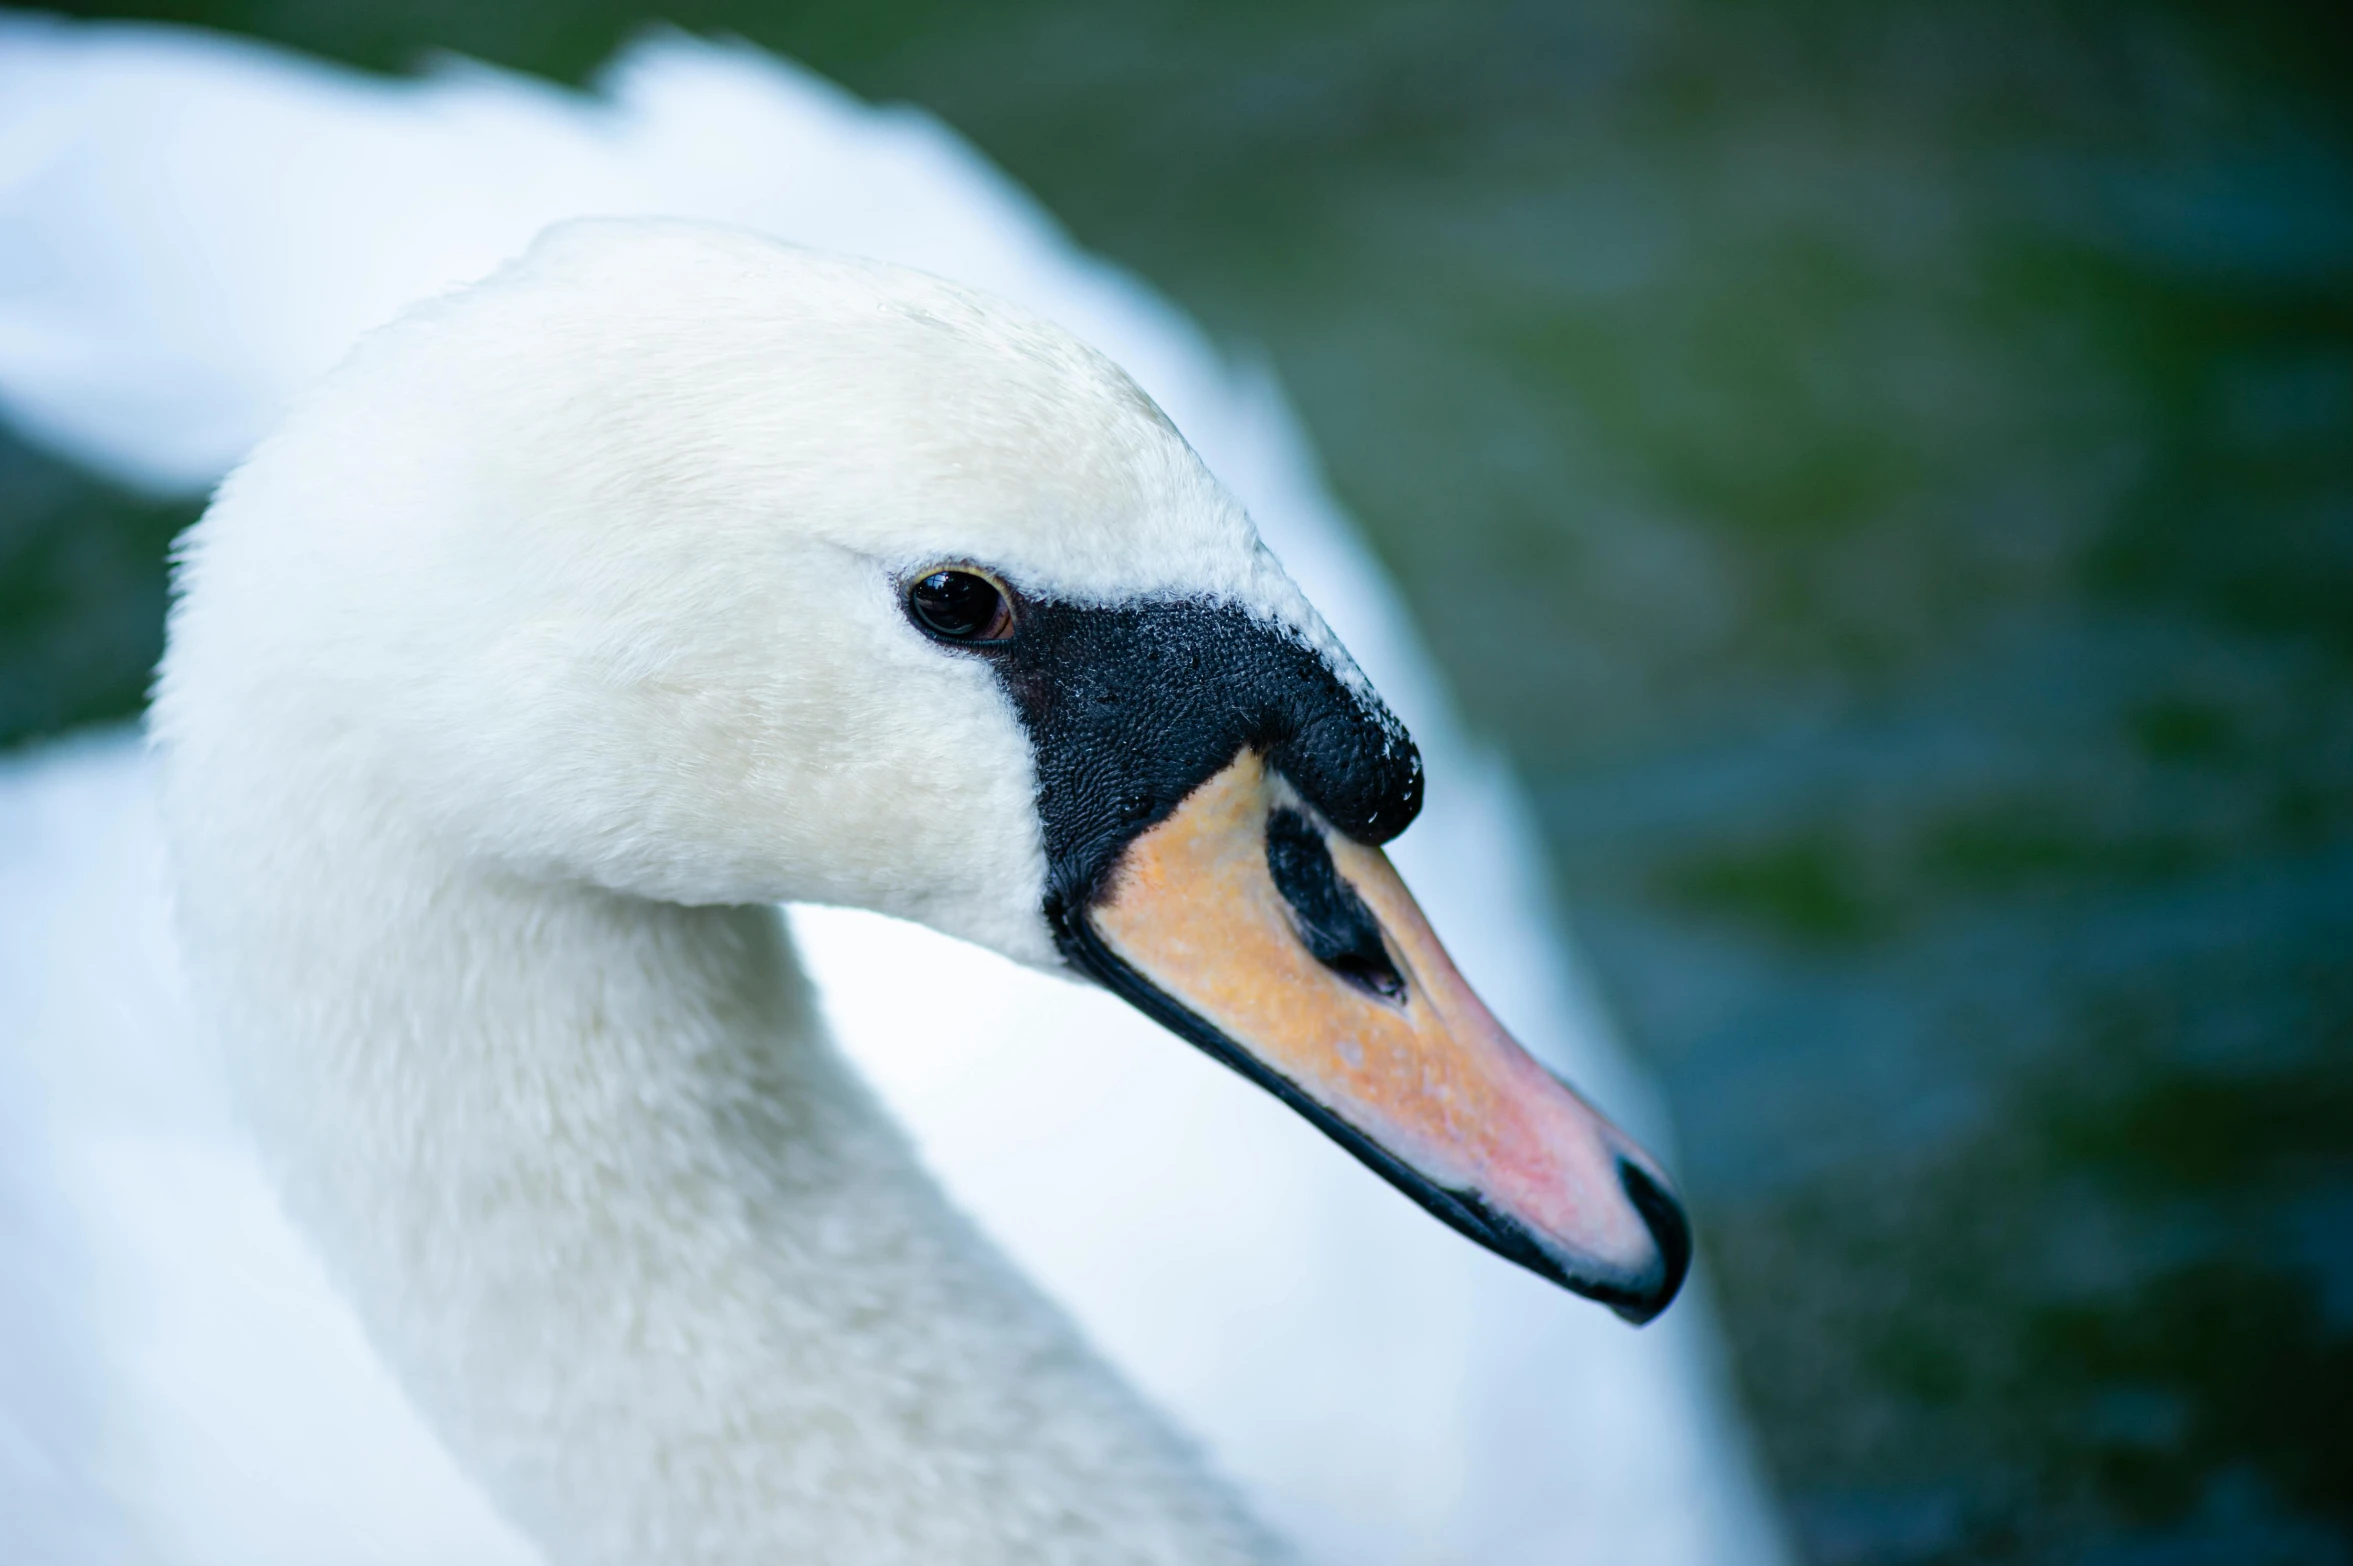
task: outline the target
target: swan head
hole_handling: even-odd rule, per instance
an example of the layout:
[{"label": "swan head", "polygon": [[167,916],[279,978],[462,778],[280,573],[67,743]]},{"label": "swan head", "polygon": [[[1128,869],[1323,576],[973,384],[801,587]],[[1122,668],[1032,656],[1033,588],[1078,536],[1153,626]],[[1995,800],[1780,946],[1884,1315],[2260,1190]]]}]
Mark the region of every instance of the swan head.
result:
[{"label": "swan head", "polygon": [[941,279],[690,224],[590,222],[561,226],[496,278],[418,308],[361,344],[229,481],[188,545],[155,721],[167,745],[276,743],[363,785],[378,815],[506,874],[691,905],[808,901],[872,908],[1110,988],[1279,1095],[1428,1209],[1493,1250],[1642,1321],[1672,1298],[1688,1262],[1688,1233],[1658,1165],[1516,1046],[1462,981],[1380,850],[1419,810],[1421,767],[1411,741],[1168,418],[1111,363],[1042,319]]}]

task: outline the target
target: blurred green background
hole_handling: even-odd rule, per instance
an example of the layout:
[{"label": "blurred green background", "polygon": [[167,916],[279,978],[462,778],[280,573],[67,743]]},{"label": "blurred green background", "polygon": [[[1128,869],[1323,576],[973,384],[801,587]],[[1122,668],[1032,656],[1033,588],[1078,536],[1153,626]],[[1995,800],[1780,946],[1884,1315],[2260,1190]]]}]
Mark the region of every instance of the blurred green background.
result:
[{"label": "blurred green background", "polygon": [[[2353,1551],[2353,7],[1970,0],[1522,4],[1429,0],[1190,4],[684,1],[662,10],[561,0],[196,0],[76,10],[206,21],[389,71],[443,48],[578,82],[645,19],[752,37],[872,95],[931,107],[1037,191],[1078,237],[1167,290],[1228,344],[1270,356],[1476,723],[1508,744],[1538,798],[1563,889],[1613,1004],[1669,1089],[1747,1404],[1806,1557],[1815,1562],[2345,1563]],[[162,545],[195,505],[137,502],[0,436],[0,744],[133,710],[160,635]]]}]

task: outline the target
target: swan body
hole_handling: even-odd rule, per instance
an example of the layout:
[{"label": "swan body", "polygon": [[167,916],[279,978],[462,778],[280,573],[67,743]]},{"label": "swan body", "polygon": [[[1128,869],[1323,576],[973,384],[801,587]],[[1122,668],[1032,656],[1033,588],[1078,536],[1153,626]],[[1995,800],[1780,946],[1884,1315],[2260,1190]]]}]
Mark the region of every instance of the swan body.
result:
[{"label": "swan body", "polygon": [[[1208,1437],[1210,1456],[1284,1529],[1333,1559],[1771,1559],[1773,1545],[1714,1396],[1697,1326],[1675,1316],[1641,1339],[1480,1257],[1108,999],[865,915],[796,911],[793,922],[824,986],[825,1010],[948,1179],[1028,1272],[1077,1310],[1081,1324],[1156,1399]],[[350,1518],[364,1514],[369,1542],[352,1558],[529,1559],[538,1547],[502,1521],[468,1475],[496,1472],[498,1505],[573,1559],[675,1549],[709,1527],[709,1514],[677,1499],[708,1487],[645,1494],[652,1422],[615,1418],[614,1411],[672,1409],[688,1427],[725,1405],[627,1377],[617,1354],[572,1354],[531,1367],[526,1354],[492,1356],[515,1371],[492,1407],[472,1408],[467,1367],[435,1356],[483,1353],[442,1329],[456,1316],[479,1327],[515,1283],[494,1276],[448,1281],[480,1291],[473,1305],[409,1298],[435,1272],[417,1264],[416,1224],[387,1212],[381,1225],[349,1222],[370,1209],[365,1191],[333,1192],[363,1164],[352,1149],[399,1145],[362,1113],[354,1124],[321,1117],[323,1060],[276,1055],[230,1063],[238,1097],[274,1152],[257,1164],[220,1101],[226,1097],[200,1050],[155,1050],[183,1003],[171,986],[171,944],[153,926],[120,956],[159,977],[108,997],[113,1016],[35,1010],[30,1038],[128,1042],[143,1079],[160,1085],[128,1109],[89,1057],[66,1066],[45,1059],[9,1063],[35,1080],[23,1101],[59,1111],[4,1174],[21,1194],[64,1184],[99,1193],[37,1228],[55,1258],[39,1277],[85,1279],[114,1299],[159,1285],[184,1301],[210,1302],[218,1320],[126,1321],[120,1308],[91,1344],[73,1330],[79,1305],[27,1290],[11,1304],[54,1342],[63,1390],[17,1372],[0,1382],[27,1440],[43,1457],[20,1483],[33,1503],[14,1515],[50,1517],[51,1558],[124,1559],[134,1540],[163,1559],[319,1559],[317,1539],[351,1548]],[[1029,295],[1067,322],[1090,318],[1228,479],[1243,487],[1293,572],[1352,610],[1345,631],[1387,693],[1394,694],[1433,757],[1430,814],[1399,854],[1412,871],[1419,838],[1449,931],[1485,923],[1466,964],[1526,1032],[1609,1100],[1636,1097],[1610,1081],[1605,1047],[1538,956],[1517,956],[1514,942],[1541,941],[1495,910],[1528,906],[1524,872],[1513,864],[1509,788],[1447,735],[1383,596],[1349,552],[1265,392],[1228,382],[1164,309],[1105,272],[1069,258],[1031,211],[932,125],[867,113],[752,56],[673,41],[640,52],[611,106],[583,104],[480,72],[374,91],[375,132],[432,146],[437,134],[457,145],[491,127],[544,163],[568,144],[573,181],[439,249],[405,254],[377,295],[357,285],[283,329],[277,354],[195,356],[157,367],[165,320],[124,330],[119,299],[22,291],[0,312],[0,380],[18,422],[90,458],[157,484],[207,476],[248,444],[287,386],[404,298],[486,268],[517,248],[540,217],[572,210],[728,208],[716,215],[874,252],[940,247],[942,267]],[[988,1452],[1023,1477],[1019,1492],[1069,1500],[1080,1512],[1123,1519],[1118,1544],[1136,1559],[1248,1558],[1260,1538],[1198,1464],[1098,1369],[1053,1313],[971,1240],[916,1181],[904,1149],[823,1051],[786,944],[764,914],[669,911],[623,929],[590,906],[550,919],[578,936],[561,954],[564,971],[628,972],[649,949],[695,968],[694,952],[732,954],[700,1003],[706,1016],[736,1008],[810,1047],[782,1063],[736,1064],[825,1086],[779,1099],[834,1108],[828,1168],[872,1175],[855,1188],[897,1191],[906,1233],[934,1247],[994,1323],[1027,1322],[1012,1360],[1027,1368],[996,1378],[927,1366],[928,1330],[864,1335],[871,1298],[855,1307],[861,1333],[808,1334],[806,1340],[866,1345],[879,1372],[949,1379],[967,1391],[974,1425],[954,1450]],[[860,865],[814,855],[713,882],[686,861],[603,865],[590,879],[608,895],[667,910],[681,896],[855,902],[931,922],[1024,963],[1054,957],[1035,920],[1035,838],[1010,827],[1026,778],[1001,731],[996,764],[907,817],[887,817],[830,838],[889,836],[893,828],[935,831],[958,847],[931,860],[969,878],[962,890],[864,879]],[[153,909],[151,853],[142,857],[140,796],[121,748],[84,748],[18,765],[8,785],[17,886],[55,888],[62,874],[42,850],[106,839],[108,853],[76,865],[115,878],[107,895],[134,909]],[[338,930],[386,961],[399,952],[403,972],[440,961],[470,974],[482,965],[478,948],[445,943],[438,956],[393,942],[403,895],[428,904],[451,894],[430,856],[358,830],[334,839],[371,845],[334,874],[340,926],[317,908],[286,916],[307,940]],[[657,177],[663,134],[685,134],[657,112],[664,79],[710,146],[711,115],[768,112],[824,155],[732,190],[704,169],[686,197]],[[126,29],[124,54],[154,94],[158,72],[200,98],[207,56],[244,73],[239,101],[327,114],[350,109],[352,84],[248,50]],[[915,1516],[901,1505],[835,1519],[845,1533],[806,1538],[832,1558],[988,1558],[986,1540],[1012,1538],[1077,1560],[1104,1554],[1103,1534],[1008,1535],[995,1518],[969,1540],[949,1530],[987,1510],[951,1507]],[[1322,637],[1280,573],[1265,574],[1230,528],[1219,545],[1154,555],[1123,538],[1118,580],[1091,585],[1132,595],[1214,588]],[[90,141],[52,135],[47,144],[74,178],[35,179],[6,198],[34,213],[52,254],[109,237],[88,221]],[[666,1150],[689,1164],[739,1155],[767,1181],[791,1173],[763,1167],[774,1137],[748,1135],[735,1147],[638,1126],[640,1140],[577,1145],[537,1173],[557,1185],[619,1160],[622,1148]],[[950,992],[1012,997],[955,1039],[913,1038],[891,990],[918,973]],[[554,1446],[536,1438],[563,1397],[599,1399],[609,1440],[567,1443],[564,1473],[527,1471]],[[639,164],[615,197],[615,175],[580,152],[581,129],[600,114],[633,129]],[[256,317],[271,281],[229,258],[187,270],[203,286],[246,290],[227,315]],[[69,935],[43,933],[18,947],[26,993],[71,998],[75,991],[43,962]],[[541,794],[532,812],[499,822],[436,828],[517,846],[561,816]],[[627,1274],[670,1276],[668,1247],[706,1231],[646,1216],[633,1232],[652,1251]],[[713,1281],[693,1298],[751,1301],[762,1292],[692,1245],[686,1275]],[[332,549],[339,534],[295,528],[274,538],[270,559]],[[1296,1299],[1213,1298],[1238,1277],[1282,1278]],[[279,1415],[240,1430],[229,1404],[267,1387]],[[233,1246],[174,1256],[169,1232],[223,1229]],[[122,244],[118,266],[56,277],[112,276],[160,265],[157,250]],[[154,398],[138,418],[124,420],[106,387],[143,380]],[[65,39],[47,28],[12,38],[0,70]],[[1284,1259],[1320,1242],[1357,1259],[1320,1273]],[[176,320],[190,304],[185,287],[129,288]],[[466,767],[489,765],[512,724],[461,746]],[[904,791],[852,786],[839,807],[851,817]],[[1107,1265],[1104,1253],[1143,1215],[1141,1257]],[[1010,1116],[1043,1108],[1062,1117],[1028,1146]],[[1369,1406],[1395,1442],[1381,1450],[1348,1429]],[[302,768],[228,792],[228,800],[266,801]],[[258,1306],[205,1267],[223,1254],[256,1289]],[[269,1196],[273,1180],[304,1224],[308,1245],[284,1229]],[[730,1449],[669,1433],[724,1474]],[[1054,558],[1043,540],[1029,565],[1042,579],[1082,563]],[[374,190],[393,226],[411,217],[396,190]],[[1150,1152],[1182,1152],[1183,1196]],[[956,730],[912,721],[899,738],[915,745]],[[373,1303],[364,1335],[336,1290]],[[818,1237],[867,1230],[863,1219],[816,1223]],[[607,1329],[640,1333],[664,1324],[658,1310]],[[893,778],[924,775],[914,751],[890,763]],[[1205,1222],[1205,1215],[1248,1210],[1262,1226]],[[981,1470],[931,1477],[988,1492]],[[829,493],[852,495],[865,471],[837,473]],[[379,552],[348,573],[363,580],[392,562]],[[77,78],[53,67],[41,78],[57,96]],[[796,585],[831,603],[822,569]],[[509,1014],[549,1016],[534,998],[515,998]],[[239,1487],[288,1499],[240,1506]],[[354,1004],[348,987],[305,1004]],[[465,184],[444,167],[425,191]],[[536,1313],[515,1330],[526,1341],[545,1326]],[[283,814],[252,822],[257,846]],[[624,1253],[571,1255],[623,1267]],[[504,1220],[542,1234],[518,1206]],[[970,847],[980,837],[999,857],[985,863]],[[757,688],[713,673],[711,688]],[[378,826],[380,812],[352,804],[357,819]],[[119,144],[139,128],[106,121]]]}]

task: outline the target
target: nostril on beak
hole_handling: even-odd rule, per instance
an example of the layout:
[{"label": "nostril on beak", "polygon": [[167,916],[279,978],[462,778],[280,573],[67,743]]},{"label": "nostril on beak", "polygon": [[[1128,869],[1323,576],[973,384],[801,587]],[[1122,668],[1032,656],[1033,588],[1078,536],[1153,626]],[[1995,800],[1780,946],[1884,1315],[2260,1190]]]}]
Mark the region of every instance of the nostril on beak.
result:
[{"label": "nostril on beak", "polygon": [[1636,1298],[1614,1307],[1624,1319],[1641,1326],[1661,1313],[1678,1293],[1688,1272],[1693,1247],[1689,1221],[1680,1203],[1644,1171],[1628,1160],[1619,1160],[1620,1185],[1648,1228],[1662,1260],[1657,1285]]},{"label": "nostril on beak", "polygon": [[1352,886],[1340,876],[1321,831],[1298,811],[1280,807],[1268,815],[1266,853],[1269,876],[1294,913],[1299,937],[1319,962],[1359,989],[1395,1004],[1405,1001],[1406,986],[1383,941],[1379,924]]}]

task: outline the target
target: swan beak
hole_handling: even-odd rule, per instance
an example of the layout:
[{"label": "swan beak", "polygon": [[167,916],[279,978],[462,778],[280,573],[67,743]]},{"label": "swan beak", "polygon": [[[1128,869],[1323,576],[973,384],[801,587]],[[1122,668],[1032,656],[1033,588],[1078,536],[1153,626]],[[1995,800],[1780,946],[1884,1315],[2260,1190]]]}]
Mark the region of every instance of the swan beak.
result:
[{"label": "swan beak", "polygon": [[1162,1022],[1282,1097],[1370,1167],[1461,1232],[1509,1259],[1642,1324],[1671,1302],[1689,1266],[1690,1229],[1659,1165],[1528,1053],[1502,1027],[1459,974],[1385,854],[1330,829],[1282,778],[1247,751],[1126,848],[1107,887],[1084,916],[1076,955],[1104,982]]}]

